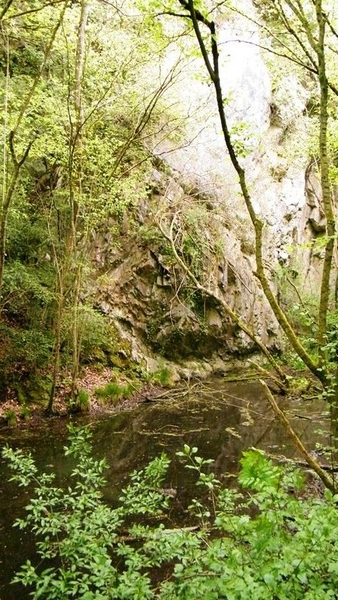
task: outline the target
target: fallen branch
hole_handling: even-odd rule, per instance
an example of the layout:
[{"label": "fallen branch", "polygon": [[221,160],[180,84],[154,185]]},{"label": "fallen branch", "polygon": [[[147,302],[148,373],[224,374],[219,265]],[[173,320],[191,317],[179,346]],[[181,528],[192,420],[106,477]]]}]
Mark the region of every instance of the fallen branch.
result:
[{"label": "fallen branch", "polygon": [[144,402],[155,402],[159,400],[167,400],[174,399],[178,397],[183,397],[190,394],[199,384],[198,382],[185,388],[180,388],[173,390],[166,390],[162,393],[151,396],[149,395],[145,398]]},{"label": "fallen branch", "polygon": [[[307,462],[306,461],[288,458],[282,455],[276,455],[269,453],[265,452],[266,456],[279,463],[284,464],[290,464],[295,467],[305,467],[305,468],[309,466]],[[338,472],[338,467],[334,467],[320,463],[319,463],[321,468],[325,471],[327,471],[331,473],[335,473]]]},{"label": "fallen branch", "polygon": [[270,390],[264,381],[260,380],[262,386],[266,392],[268,401],[274,412],[282,423],[286,431],[295,443],[295,445],[305,459],[308,466],[315,471],[325,485],[331,492],[335,493],[336,488],[334,480],[329,476],[318,462],[306,449],[299,437],[292,427],[290,422],[283,411],[278,406]]},{"label": "fallen branch", "polygon": [[280,390],[284,393],[286,392],[285,384],[279,379],[274,376],[270,372],[253,361],[252,360],[248,360],[248,362],[254,366],[261,374],[270,379],[275,383]]}]

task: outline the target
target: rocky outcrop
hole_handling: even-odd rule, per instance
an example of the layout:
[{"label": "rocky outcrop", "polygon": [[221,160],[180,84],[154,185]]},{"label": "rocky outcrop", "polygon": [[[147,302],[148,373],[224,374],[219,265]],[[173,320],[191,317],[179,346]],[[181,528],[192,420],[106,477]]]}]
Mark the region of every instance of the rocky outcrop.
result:
[{"label": "rocky outcrop", "polygon": [[[170,92],[181,116],[183,136],[179,144],[168,136],[154,135],[147,147],[154,158],[152,170],[149,174],[149,196],[141,199],[130,218],[131,224],[124,222],[120,247],[114,249],[108,236],[99,236],[95,241],[95,265],[103,274],[97,281],[97,308],[109,317],[122,337],[130,340],[133,360],[140,361],[160,355],[175,362],[193,360],[218,361],[255,352],[255,344],[228,319],[218,301],[220,296],[271,350],[281,347],[279,328],[255,276],[254,232],[240,195],[236,175],[226,154],[211,87],[195,76],[202,68],[197,59],[194,66],[189,62]],[[221,65],[228,116],[233,138],[245,169],[256,212],[265,222],[264,249],[268,271],[276,291],[286,269],[297,285],[311,293],[318,287],[318,264],[311,240],[325,231],[316,176],[305,151],[308,133],[308,124],[305,110],[310,94],[294,75],[286,74],[273,81],[260,48],[257,27],[236,15],[236,19],[226,22],[220,30],[219,41],[223,54]],[[197,276],[213,295],[203,295],[194,289],[183,270],[176,263],[158,226],[160,221],[168,228],[172,215],[177,215],[181,226],[188,211],[198,223],[197,211],[204,214],[204,225],[191,240],[202,259]],[[254,16],[254,8],[250,0],[243,0],[241,10]],[[287,295],[284,288],[280,295],[281,302],[292,301]],[[202,238],[206,241],[201,251]]]},{"label": "rocky outcrop", "polygon": [[[175,188],[176,192],[168,205],[168,195],[158,193],[160,174],[157,170],[154,177],[154,188],[147,201],[147,217],[142,216],[142,223],[131,225],[132,232],[122,235],[119,248],[112,251],[109,239],[99,236],[95,242],[96,270],[100,268],[103,273],[96,281],[96,308],[107,316],[122,337],[130,342],[132,360],[149,363],[149,359],[159,356],[168,361],[184,364],[197,360],[204,363],[203,371],[206,375],[212,370],[222,370],[237,357],[251,354],[256,351],[255,345],[226,315],[219,301],[221,297],[272,349],[279,346],[278,327],[252,274],[253,263],[252,248],[244,238],[240,240],[228,228],[227,219],[223,219],[210,205],[210,198],[187,194],[177,182],[177,174],[161,176],[166,180],[166,189]],[[187,210],[198,202],[203,207],[202,220],[208,213],[210,230],[201,230],[199,234],[209,240],[201,260],[199,278],[210,290],[209,296],[194,289],[182,268],[174,261],[171,251],[158,226],[158,217],[154,220],[155,210],[163,215],[167,226],[172,215]],[[212,235],[216,237],[219,245],[217,255],[213,252]],[[192,371],[196,373],[196,363],[193,362]]]}]

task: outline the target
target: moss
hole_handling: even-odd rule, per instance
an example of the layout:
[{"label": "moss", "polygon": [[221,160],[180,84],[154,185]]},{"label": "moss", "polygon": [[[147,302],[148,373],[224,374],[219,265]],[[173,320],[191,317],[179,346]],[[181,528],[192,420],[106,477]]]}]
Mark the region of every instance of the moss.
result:
[{"label": "moss", "polygon": [[128,358],[120,353],[110,353],[108,363],[109,365],[122,370],[128,369],[130,367],[130,363]]},{"label": "moss", "polygon": [[32,403],[42,405],[48,403],[51,382],[49,377],[42,374],[40,375],[35,374],[34,376],[29,379],[17,383],[14,387],[19,404],[24,407]]},{"label": "moss", "polygon": [[291,379],[290,386],[290,392],[296,394],[297,396],[302,394],[308,391],[310,386],[311,386],[311,381],[309,381],[308,377],[294,377]]}]

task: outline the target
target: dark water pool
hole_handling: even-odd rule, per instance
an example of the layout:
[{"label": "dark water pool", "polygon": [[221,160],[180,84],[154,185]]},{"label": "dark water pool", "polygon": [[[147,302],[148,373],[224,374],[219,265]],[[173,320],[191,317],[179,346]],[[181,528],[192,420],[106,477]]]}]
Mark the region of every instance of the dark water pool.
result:
[{"label": "dark water pool", "polygon": [[[123,485],[127,483],[129,473],[136,468],[141,468],[150,460],[164,450],[173,460],[166,486],[176,488],[178,501],[183,505],[193,486],[192,481],[182,469],[174,454],[186,444],[197,446],[202,457],[214,459],[213,469],[220,478],[236,471],[242,452],[252,446],[291,457],[296,456],[293,444],[286,436],[283,428],[273,415],[259,382],[225,383],[221,380],[213,380],[206,384],[176,393],[174,399],[145,403],[130,411],[100,418],[90,417],[78,419],[78,423],[90,423],[94,434],[94,452],[97,457],[106,457],[109,464],[105,494],[107,501],[115,502]],[[29,557],[36,563],[33,541],[30,534],[11,527],[15,518],[23,516],[29,493],[8,481],[9,471],[2,461],[0,467],[0,533],[1,537],[0,560],[0,600],[25,600],[29,598],[28,592],[10,582],[16,570]],[[40,469],[53,469],[57,474],[57,484],[66,482],[70,465],[64,457],[63,449],[67,436],[67,422],[51,419],[36,430],[0,430],[0,443],[28,449],[32,452]],[[305,403],[300,401],[285,409],[291,410],[293,424],[305,444],[313,448],[318,438],[317,430],[326,423],[321,406],[310,402]]]}]

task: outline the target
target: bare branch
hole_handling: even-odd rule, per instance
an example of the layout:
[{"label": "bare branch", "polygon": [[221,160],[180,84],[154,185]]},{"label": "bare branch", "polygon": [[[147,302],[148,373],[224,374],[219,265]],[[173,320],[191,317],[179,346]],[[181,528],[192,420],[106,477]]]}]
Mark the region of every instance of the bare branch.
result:
[{"label": "bare branch", "polygon": [[6,1],[4,6],[3,9],[0,14],[0,21],[1,21],[13,2],[13,0],[8,0]]},{"label": "bare branch", "polygon": [[264,381],[260,380],[260,382],[266,392],[268,401],[274,412],[282,423],[285,429],[306,461],[310,468],[312,468],[320,478],[326,487],[335,493],[336,486],[333,480],[324,470],[320,465],[306,449],[299,437],[293,428],[289,420],[277,404],[270,390]]},{"label": "bare branch", "polygon": [[[10,15],[5,19],[8,20],[23,16],[30,14],[39,12],[49,6],[55,6],[58,4],[65,2],[65,0],[52,0],[52,1],[45,4],[44,4],[38,8],[28,10],[13,14],[14,15]],[[3,17],[3,16],[7,11],[10,5],[12,4],[13,0],[8,0],[8,8],[5,7],[3,11],[0,15],[0,21]]]},{"label": "bare branch", "polygon": [[18,162],[15,151],[14,144],[14,133],[12,130],[9,134],[9,147],[11,156],[13,163],[14,166],[17,167],[19,163]]},{"label": "bare branch", "polygon": [[324,14],[323,12],[323,16],[331,32],[334,36],[334,37],[338,38],[338,33],[337,31],[332,24],[332,23],[325,12]]},{"label": "bare branch", "polygon": [[[236,8],[228,6],[228,9],[240,15],[267,33],[269,37],[277,42],[280,47],[285,49],[286,53],[278,51],[270,47],[265,46],[261,44],[256,44],[246,40],[234,40],[238,42],[255,45],[270,53],[290,61],[299,66],[304,68],[309,72],[318,76],[318,67],[317,63],[307,50],[305,46],[296,31],[290,27],[289,32],[301,46],[305,55],[308,59],[310,64],[308,64],[299,58],[299,55],[295,52],[286,44],[282,38],[277,36],[270,28]],[[328,79],[328,85],[331,91],[338,97],[338,88]],[[328,24],[333,34],[338,37],[338,33],[334,30],[327,17],[325,14],[323,16]],[[286,15],[284,25],[288,23]],[[336,52],[334,48],[329,48],[334,52]]]}]

